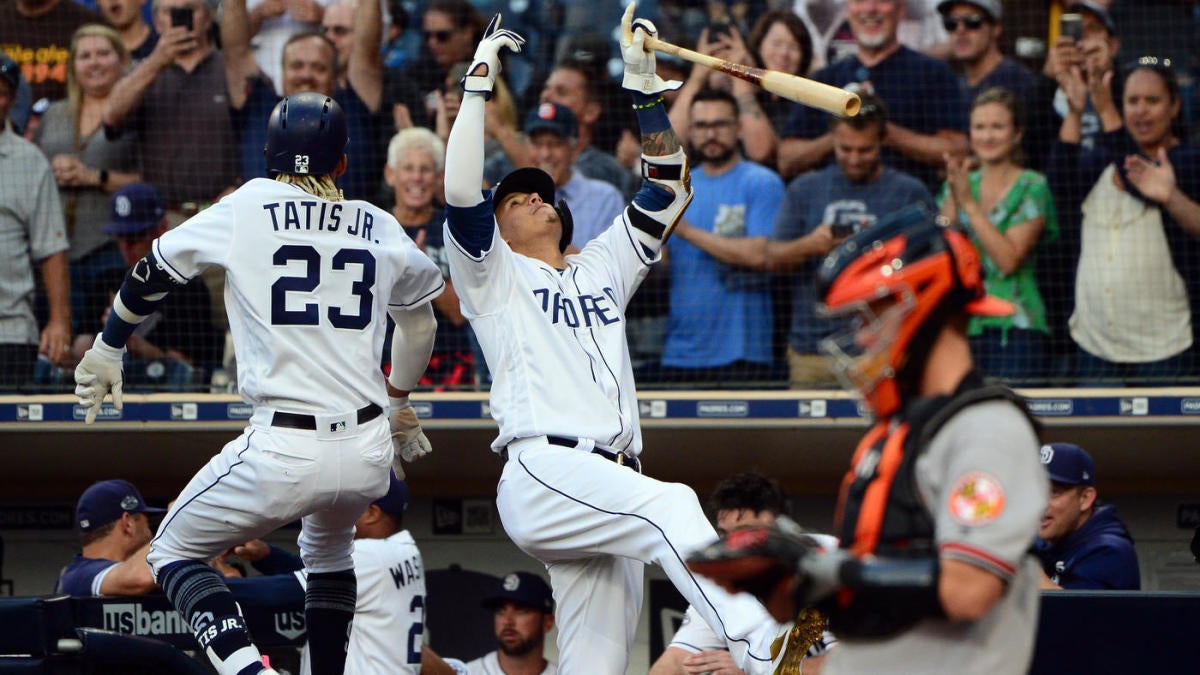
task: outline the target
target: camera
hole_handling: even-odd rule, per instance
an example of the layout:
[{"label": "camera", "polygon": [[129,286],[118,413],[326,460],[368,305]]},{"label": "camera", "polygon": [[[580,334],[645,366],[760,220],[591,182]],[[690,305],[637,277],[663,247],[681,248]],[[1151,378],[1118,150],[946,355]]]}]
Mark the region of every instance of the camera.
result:
[{"label": "camera", "polygon": [[1061,36],[1070,38],[1077,42],[1081,40],[1083,36],[1083,28],[1082,15],[1077,13],[1064,13],[1060,19],[1060,32]]},{"label": "camera", "polygon": [[193,28],[193,7],[170,7],[170,18],[171,26],[176,27],[184,27],[190,30]]}]

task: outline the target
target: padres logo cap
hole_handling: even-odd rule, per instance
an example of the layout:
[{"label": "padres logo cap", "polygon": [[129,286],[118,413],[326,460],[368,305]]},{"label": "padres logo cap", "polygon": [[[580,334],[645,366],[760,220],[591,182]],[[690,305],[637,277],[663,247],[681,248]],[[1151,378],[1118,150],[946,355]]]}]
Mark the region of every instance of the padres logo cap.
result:
[{"label": "padres logo cap", "polygon": [[91,532],[120,518],[123,513],[164,513],[166,509],[145,506],[146,502],[137,488],[127,481],[118,479],[96,482],[80,496],[76,509],[76,522],[81,532]]},{"label": "padres logo cap", "polygon": [[125,236],[142,234],[158,225],[164,214],[164,206],[155,188],[148,183],[131,183],[123,186],[114,192],[110,200],[111,212],[109,222],[102,228],[102,232],[116,236]]},{"label": "padres logo cap", "polygon": [[551,588],[541,576],[533,573],[522,571],[516,571],[505,576],[483,601],[482,606],[488,609],[494,609],[509,602],[520,604],[548,614],[553,613],[554,609],[554,603]]},{"label": "padres logo cap", "polygon": [[1063,442],[1058,442],[1041,446],[1040,459],[1045,467],[1049,478],[1053,482],[1065,485],[1078,485],[1095,486],[1095,472],[1093,460],[1087,452],[1077,445]]}]

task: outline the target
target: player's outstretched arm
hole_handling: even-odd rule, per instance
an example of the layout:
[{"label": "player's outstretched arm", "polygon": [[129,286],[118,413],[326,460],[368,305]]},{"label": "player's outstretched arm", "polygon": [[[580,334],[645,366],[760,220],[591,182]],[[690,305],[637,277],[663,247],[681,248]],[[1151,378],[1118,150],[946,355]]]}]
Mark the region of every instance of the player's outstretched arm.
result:
[{"label": "player's outstretched arm", "polygon": [[669,119],[661,93],[678,88],[683,84],[678,81],[665,81],[657,75],[655,54],[645,49],[646,36],[657,37],[657,29],[650,20],[633,18],[635,5],[631,2],[622,17],[621,42],[625,69],[622,85],[632,93],[641,134],[643,185],[627,212],[630,223],[643,243],[654,251],[668,239],[681,215],[691,201],[692,193],[687,160]]},{"label": "player's outstretched arm", "polygon": [[500,28],[501,14],[496,14],[487,27],[475,53],[473,62],[461,82],[464,89],[463,99],[447,143],[445,174],[445,193],[448,206],[463,208],[471,207],[480,203],[483,180],[485,103],[491,96],[500,68],[500,53],[504,48],[519,53],[525,40],[513,31]]},{"label": "player's outstretched arm", "polygon": [[122,393],[123,381],[122,368],[125,346],[137,326],[154,312],[170,292],[180,286],[180,282],[167,273],[151,252],[131,267],[115,299],[102,333],[96,337],[93,347],[86,352],[75,370],[76,392],[82,405],[87,409],[85,423],[92,424],[105,397],[111,392],[116,409],[123,408]]}]

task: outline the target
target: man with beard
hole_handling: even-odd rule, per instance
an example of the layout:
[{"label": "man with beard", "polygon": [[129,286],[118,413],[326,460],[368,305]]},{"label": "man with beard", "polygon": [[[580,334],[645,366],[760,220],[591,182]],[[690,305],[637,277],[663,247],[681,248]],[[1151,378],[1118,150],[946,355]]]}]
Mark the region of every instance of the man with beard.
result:
[{"label": "man with beard", "polygon": [[883,164],[881,156],[888,129],[888,117],[882,102],[872,95],[863,95],[860,113],[852,118],[833,117],[830,129],[836,163],[818,171],[803,175],[788,185],[784,202],[775,223],[771,242],[766,237],[720,238],[694,228],[678,227],[677,236],[692,243],[723,262],[751,269],[790,273],[792,282],[792,306],[787,353],[790,382],[795,389],[838,385],[816,345],[841,324],[818,316],[812,282],[819,260],[843,239],[907,204],[921,203],[933,209],[933,197],[918,179]]},{"label": "man with beard", "polygon": [[471,675],[513,675],[529,673],[553,675],[557,672],[555,664],[545,659],[543,653],[545,635],[554,627],[554,604],[550,587],[540,576],[519,570],[507,575],[495,590],[483,602],[483,606],[494,611],[494,626],[498,649],[466,664]]},{"label": "man with beard", "polygon": [[[668,243],[670,255],[670,320],[662,362],[666,380],[701,383],[761,380],[770,377],[772,317],[769,277],[764,273],[746,270],[719,260],[686,240],[675,238]],[[731,93],[717,90],[699,91],[691,104],[691,125],[689,129],[689,157],[698,165],[691,175],[695,197],[679,224],[720,237],[767,237],[781,205],[784,191],[781,178],[769,169],[744,159],[739,148],[738,107]]]}]

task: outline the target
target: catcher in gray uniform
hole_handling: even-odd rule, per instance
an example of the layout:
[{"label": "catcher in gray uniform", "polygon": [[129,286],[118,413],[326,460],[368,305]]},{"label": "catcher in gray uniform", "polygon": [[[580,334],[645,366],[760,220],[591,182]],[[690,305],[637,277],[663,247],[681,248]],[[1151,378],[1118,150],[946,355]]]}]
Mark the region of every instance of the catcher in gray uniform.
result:
[{"label": "catcher in gray uniform", "polygon": [[1025,673],[1032,657],[1038,612],[1038,563],[1029,553],[1049,490],[1039,466],[1037,426],[1020,398],[1006,387],[986,384],[973,364],[966,333],[968,314],[995,315],[1013,311],[1010,303],[985,295],[979,255],[965,234],[916,207],[899,211],[844,242],[827,257],[818,271],[818,293],[828,314],[856,318],[845,334],[832,336],[822,346],[842,380],[860,393],[877,421],[859,445],[841,487],[835,528],[844,548],[822,554],[807,535],[786,519],[771,528],[736,532],[693,557],[688,567],[733,589],[754,592],[780,621],[798,608],[816,607],[826,613],[841,642],[826,664],[826,674],[884,672],[927,673]]}]

